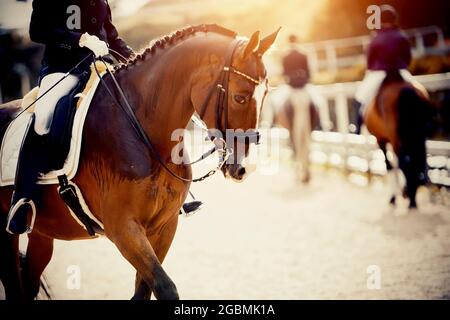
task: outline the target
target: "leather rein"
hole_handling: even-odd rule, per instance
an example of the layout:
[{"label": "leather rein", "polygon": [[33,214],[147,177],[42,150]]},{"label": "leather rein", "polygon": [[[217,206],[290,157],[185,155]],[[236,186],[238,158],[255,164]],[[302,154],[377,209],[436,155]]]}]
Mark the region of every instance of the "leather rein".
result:
[{"label": "leather rein", "polygon": [[[103,78],[100,74],[95,64],[95,57],[94,60],[94,68],[101,82],[105,87],[111,97],[114,101],[125,113],[133,128],[142,141],[165,170],[169,172],[172,176],[184,182],[200,182],[213,175],[223,166],[233,152],[233,148],[228,148],[224,139],[213,137],[208,129],[208,135],[215,145],[212,149],[207,151],[197,160],[188,164],[193,164],[205,159],[216,151],[219,153],[219,161],[218,166],[202,176],[196,179],[181,177],[170,169],[167,165],[151,142],[148,136],[142,127],[122,89],[114,75],[108,67],[105,61],[100,56],[100,60],[105,64],[107,72],[110,75],[124,105],[118,100]],[[237,48],[243,41],[239,40],[235,40],[229,47],[224,65],[215,83],[211,88],[201,108],[200,117],[203,118],[209,103],[214,93],[217,92],[216,105],[216,128],[222,132],[226,131],[228,124],[228,102],[229,82],[230,72],[238,75],[259,86],[260,81],[232,67],[232,62],[234,54]],[[260,144],[260,133],[256,130],[242,133],[234,133],[234,138],[248,139],[249,143]],[[220,130],[221,126],[222,118],[224,122],[224,130]]]}]

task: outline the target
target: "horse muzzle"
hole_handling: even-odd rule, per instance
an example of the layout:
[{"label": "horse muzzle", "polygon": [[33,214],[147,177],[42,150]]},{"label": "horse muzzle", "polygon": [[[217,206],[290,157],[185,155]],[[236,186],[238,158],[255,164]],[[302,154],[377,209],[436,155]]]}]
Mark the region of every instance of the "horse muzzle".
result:
[{"label": "horse muzzle", "polygon": [[235,181],[238,182],[242,182],[248,175],[249,174],[245,166],[244,166],[240,164],[227,164],[222,167],[222,171],[225,177],[229,177]]}]

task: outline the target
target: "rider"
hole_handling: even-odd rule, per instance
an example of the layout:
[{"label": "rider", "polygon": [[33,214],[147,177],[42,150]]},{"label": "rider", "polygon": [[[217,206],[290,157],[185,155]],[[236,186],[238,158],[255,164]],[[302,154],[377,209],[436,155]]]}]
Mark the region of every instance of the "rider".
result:
[{"label": "rider", "polygon": [[307,57],[305,54],[298,50],[297,44],[298,42],[297,36],[293,34],[289,36],[289,41],[291,48],[287,55],[283,57],[283,73],[286,78],[288,83],[290,87],[298,89],[304,88],[307,83],[309,82],[310,76]]},{"label": "rider", "polygon": [[304,183],[308,183],[310,179],[309,150],[311,130],[311,104],[312,96],[308,84],[310,80],[310,74],[307,56],[298,49],[298,38],[294,35],[289,35],[290,48],[288,52],[283,58],[282,62],[283,66],[283,72],[290,89],[289,96],[289,100],[294,110],[292,122],[292,137],[292,141],[298,166],[300,166],[299,175],[300,180]]},{"label": "rider", "polygon": [[[6,230],[11,233],[18,234],[31,231],[34,216],[36,209],[33,201],[37,193],[36,182],[47,156],[42,148],[52,123],[54,110],[59,99],[67,94],[77,85],[80,75],[88,70],[93,59],[83,59],[93,53],[96,58],[109,55],[109,48],[127,59],[132,58],[135,54],[131,48],[119,37],[116,29],[112,23],[111,11],[107,0],[33,0],[33,9],[29,31],[31,40],[46,45],[40,74],[38,100],[35,105],[34,113],[31,118],[22,144],[16,173],[15,188],[12,198],[11,207],[8,215]],[[197,201],[184,205],[184,210],[188,212],[198,209],[201,203]],[[64,78],[65,73],[78,64],[77,68]],[[43,94],[61,79],[64,79],[54,87],[48,94]]]},{"label": "rider", "polygon": [[381,5],[381,28],[372,40],[368,49],[367,64],[367,72],[355,95],[355,109],[358,110],[357,121],[355,133],[359,134],[362,126],[365,109],[368,105],[376,96],[387,74],[398,71],[404,80],[411,83],[416,86],[421,86],[414,78],[407,69],[411,61],[411,47],[407,36],[398,28],[398,16],[396,10],[390,5]]}]

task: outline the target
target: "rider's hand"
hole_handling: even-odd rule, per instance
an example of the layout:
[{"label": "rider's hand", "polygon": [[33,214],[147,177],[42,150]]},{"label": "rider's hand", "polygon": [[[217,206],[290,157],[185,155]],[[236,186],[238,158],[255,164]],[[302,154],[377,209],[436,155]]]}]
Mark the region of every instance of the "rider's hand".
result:
[{"label": "rider's hand", "polygon": [[108,55],[109,51],[106,43],[105,42],[100,40],[97,36],[88,34],[89,33],[84,33],[81,37],[79,42],[79,46],[81,47],[85,47],[89,49],[94,53],[97,58],[103,56]]}]

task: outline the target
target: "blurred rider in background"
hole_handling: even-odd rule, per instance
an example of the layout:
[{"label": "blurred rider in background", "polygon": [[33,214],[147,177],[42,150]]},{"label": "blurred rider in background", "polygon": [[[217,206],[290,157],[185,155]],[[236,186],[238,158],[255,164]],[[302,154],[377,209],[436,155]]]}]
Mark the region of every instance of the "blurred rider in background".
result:
[{"label": "blurred rider in background", "polygon": [[366,108],[373,100],[377,95],[386,75],[394,72],[398,72],[404,80],[411,83],[415,86],[422,87],[421,83],[418,83],[407,69],[411,61],[411,46],[407,36],[398,26],[398,15],[395,9],[389,5],[380,5],[381,13],[381,28],[372,40],[369,46],[367,56],[367,70],[364,78],[355,95],[355,109],[358,110],[355,133],[360,134],[362,124]]},{"label": "blurred rider in background", "polygon": [[287,102],[291,104],[293,112],[292,126],[290,134],[297,166],[300,166],[296,169],[299,180],[304,183],[308,183],[310,179],[310,166],[309,155],[312,125],[312,103],[312,96],[308,86],[310,79],[310,74],[307,56],[298,49],[298,39],[294,34],[289,37],[290,47],[282,62],[283,68],[283,74],[289,89]]}]

